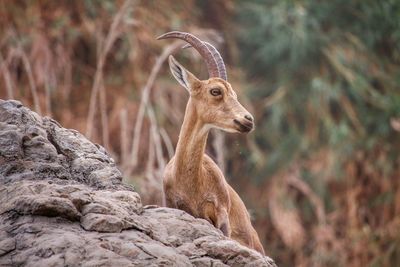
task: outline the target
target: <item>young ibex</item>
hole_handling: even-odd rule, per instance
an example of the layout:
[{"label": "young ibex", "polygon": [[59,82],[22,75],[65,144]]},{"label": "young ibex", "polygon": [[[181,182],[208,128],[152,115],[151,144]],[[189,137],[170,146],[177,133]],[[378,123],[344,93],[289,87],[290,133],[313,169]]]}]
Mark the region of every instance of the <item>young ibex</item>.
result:
[{"label": "young ibex", "polygon": [[168,32],[157,39],[178,38],[187,42],[200,53],[206,62],[210,78],[204,81],[197,78],[176,61],[173,56],[169,57],[170,70],[177,81],[188,90],[190,97],[187,105],[183,123],[180,133],[175,155],[165,168],[163,181],[166,206],[181,209],[196,217],[203,218],[207,220],[226,235],[246,246],[255,249],[264,255],[264,251],[257,234],[251,223],[249,215],[243,202],[238,195],[226,181],[221,171],[211,158],[204,153],[208,134],[211,128],[216,128],[235,133],[249,133],[253,128],[253,116],[237,101],[237,95],[228,82],[224,63],[219,53],[211,44],[202,41],[189,33],[177,32]]}]

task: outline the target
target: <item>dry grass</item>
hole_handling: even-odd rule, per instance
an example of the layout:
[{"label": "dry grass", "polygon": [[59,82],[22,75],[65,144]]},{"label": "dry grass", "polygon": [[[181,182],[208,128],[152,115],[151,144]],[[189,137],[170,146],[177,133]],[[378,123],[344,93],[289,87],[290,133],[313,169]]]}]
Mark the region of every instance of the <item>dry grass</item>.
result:
[{"label": "dry grass", "polygon": [[[173,155],[184,113],[187,95],[170,77],[166,63],[167,56],[180,50],[181,42],[156,41],[155,37],[173,28],[190,31],[219,46],[228,64],[229,78],[239,94],[240,101],[256,116],[257,123],[262,121],[269,108],[279,105],[291,94],[289,87],[283,84],[267,97],[256,97],[250,102],[246,91],[252,83],[246,78],[237,61],[240,48],[234,39],[235,24],[228,15],[236,10],[232,1],[212,1],[203,4],[207,9],[206,14],[196,1],[126,1],[73,1],[56,3],[52,1],[0,3],[0,79],[0,98],[18,99],[42,115],[51,115],[64,126],[84,132],[88,138],[105,146],[117,161],[127,182],[135,185],[142,193],[144,204],[162,204],[162,187],[161,179],[163,168]],[[334,172],[339,156],[331,147],[317,148],[304,157],[292,154],[292,164],[276,166],[277,172],[269,177],[265,170],[266,162],[273,161],[270,151],[263,148],[263,135],[270,135],[269,129],[257,128],[255,133],[248,136],[232,136],[213,131],[207,150],[229,177],[229,181],[245,201],[251,212],[267,253],[282,265],[295,266],[387,266],[399,259],[400,235],[400,160],[393,164],[394,169],[386,170],[391,150],[385,144],[368,152],[362,150],[342,166],[341,175]],[[354,72],[337,59],[340,54],[346,54],[348,60],[368,61],[335,43],[322,52],[331,66],[350,83],[358,82]],[[341,98],[344,112],[358,135],[367,135],[359,116],[349,98]],[[185,65],[203,78],[206,73],[202,61],[195,52],[188,49],[179,53]],[[311,122],[306,125],[306,134],[317,140],[321,130]],[[400,128],[399,115],[392,114],[388,122],[391,128],[398,132]],[[367,89],[364,96],[367,103],[373,106],[382,106]],[[315,119],[329,115],[330,111],[321,98],[321,107]],[[298,123],[293,116],[287,116],[285,123]],[[250,177],[250,172],[259,177],[258,182],[254,184],[255,177]],[[207,29],[213,24],[219,31]],[[221,35],[227,39],[223,44]]]}]

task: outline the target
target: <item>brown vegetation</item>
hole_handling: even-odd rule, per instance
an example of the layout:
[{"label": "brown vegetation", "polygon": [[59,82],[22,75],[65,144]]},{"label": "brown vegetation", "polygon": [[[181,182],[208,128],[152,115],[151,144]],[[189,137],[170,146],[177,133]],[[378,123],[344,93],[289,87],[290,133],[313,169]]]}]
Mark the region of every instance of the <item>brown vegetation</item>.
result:
[{"label": "brown vegetation", "polygon": [[[340,0],[324,1],[226,1],[17,1],[0,1],[0,97],[17,99],[41,114],[52,116],[65,126],[87,133],[91,140],[105,146],[117,162],[127,182],[137,185],[144,194],[144,203],[161,204],[161,175],[166,163],[173,155],[187,99],[186,91],[177,89],[168,72],[166,61],[168,55],[180,48],[180,42],[165,45],[154,37],[173,29],[191,32],[219,47],[227,64],[230,82],[238,92],[239,98],[255,117],[256,130],[248,136],[219,135],[213,131],[207,151],[217,162],[250,210],[254,225],[268,254],[281,266],[397,266],[400,261],[400,161],[399,124],[400,108],[398,74],[400,70],[398,19],[398,1],[350,1],[345,5]],[[206,78],[206,71],[198,55],[190,48],[181,53],[180,60],[202,78]]]}]

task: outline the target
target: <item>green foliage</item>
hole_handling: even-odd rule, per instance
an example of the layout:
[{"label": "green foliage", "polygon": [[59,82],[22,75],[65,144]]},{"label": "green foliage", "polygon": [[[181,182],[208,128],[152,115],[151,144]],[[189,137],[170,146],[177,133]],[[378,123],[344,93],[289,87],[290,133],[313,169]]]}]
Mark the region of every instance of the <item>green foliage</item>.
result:
[{"label": "green foliage", "polygon": [[[340,0],[322,1],[303,0],[299,1],[237,1],[240,6],[237,11],[240,28],[237,34],[243,64],[252,87],[248,95],[262,108],[262,116],[257,117],[256,143],[265,156],[261,177],[277,175],[291,166],[301,166],[301,179],[322,199],[325,210],[333,213],[345,210],[344,203],[355,209],[355,214],[341,215],[343,220],[334,227],[351,242],[362,246],[358,259],[348,264],[352,266],[366,265],[367,261],[373,266],[398,266],[399,251],[398,236],[387,233],[385,225],[396,225],[397,216],[387,215],[396,205],[397,180],[399,176],[398,161],[400,157],[399,131],[390,123],[400,117],[400,1],[357,0],[349,1]],[[311,202],[301,198],[296,207],[302,215],[303,224],[313,225],[315,219]],[[314,250],[314,260],[323,266],[328,266],[331,261],[329,251],[321,252]],[[327,166],[316,172],[306,164],[318,165],[320,159]],[[248,176],[259,178],[258,170]],[[358,253],[351,249],[346,254]],[[332,255],[339,252],[331,248]],[[349,195],[358,196],[349,200]]]},{"label": "green foliage", "polygon": [[284,96],[265,108],[264,115],[258,123],[264,132],[259,134],[263,140],[258,142],[271,156],[266,166],[288,164],[297,152],[311,151],[324,146],[331,146],[337,151],[338,159],[351,157],[354,150],[371,147],[394,139],[395,133],[390,126],[390,118],[400,114],[399,100],[400,96],[398,84],[392,81],[399,75],[400,67],[393,65],[399,53],[400,19],[400,1],[351,1],[335,0],[330,1],[252,1],[238,2],[241,6],[238,13],[241,29],[238,35],[243,63],[248,71],[250,80],[257,80],[258,84],[254,89],[256,96],[271,97],[279,90],[285,90]]}]

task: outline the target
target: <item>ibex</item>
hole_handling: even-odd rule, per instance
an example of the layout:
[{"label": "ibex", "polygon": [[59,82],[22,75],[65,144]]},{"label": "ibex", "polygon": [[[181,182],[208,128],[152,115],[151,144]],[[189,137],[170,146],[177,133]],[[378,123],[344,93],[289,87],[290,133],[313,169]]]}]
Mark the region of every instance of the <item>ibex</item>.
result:
[{"label": "ibex", "polygon": [[239,133],[248,133],[254,128],[253,116],[238,102],[237,95],[228,82],[224,63],[221,56],[214,46],[201,40],[189,33],[177,32],[170,32],[160,36],[156,39],[177,38],[184,40],[199,52],[206,62],[209,75],[209,80],[200,80],[176,61],[172,55],[169,56],[169,65],[173,76],[190,94],[185,113],[183,124],[180,132],[175,154],[165,168],[163,180],[163,184],[166,206],[181,209],[196,217],[205,219],[223,232],[227,236],[250,248],[255,249],[264,255],[264,251],[257,234],[251,223],[249,215],[243,202],[239,196],[226,181],[223,174],[216,164],[205,152],[207,137],[211,128],[217,128],[228,132]]}]

